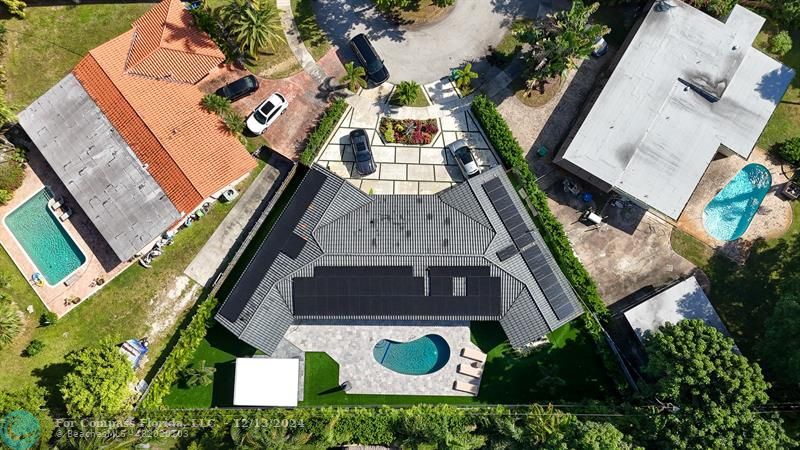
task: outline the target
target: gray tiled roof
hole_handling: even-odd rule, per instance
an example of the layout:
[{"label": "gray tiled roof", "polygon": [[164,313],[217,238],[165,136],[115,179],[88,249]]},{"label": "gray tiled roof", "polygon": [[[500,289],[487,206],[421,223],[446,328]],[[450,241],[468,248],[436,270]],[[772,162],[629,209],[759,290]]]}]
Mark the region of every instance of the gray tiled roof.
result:
[{"label": "gray tiled roof", "polygon": [[19,114],[20,123],[59,178],[120,260],[125,261],[141,250],[180,218],[180,214],[122,137],[96,105],[73,75],[69,74]]},{"label": "gray tiled roof", "polygon": [[[423,277],[430,266],[487,266],[491,276],[500,278],[503,315],[495,318],[502,324],[513,346],[520,346],[530,343],[578,316],[582,310],[573,292],[548,251],[543,253],[567,293],[575,312],[559,321],[520,253],[501,262],[495,253],[513,242],[481,185],[493,177],[499,178],[511,197],[514,207],[521,215],[536,244],[546,248],[528,213],[501,167],[490,169],[478,176],[436,195],[398,196],[370,196],[318,165],[310,169],[325,176],[325,181],[294,229],[294,233],[308,240],[294,259],[280,252],[271,267],[247,267],[245,271],[262,270],[263,278],[234,323],[218,314],[216,319],[243,340],[270,355],[292,323],[292,278],[312,277],[316,267],[327,266],[399,266],[412,267],[414,276]],[[352,320],[418,320],[461,321],[483,319],[487,317],[454,316],[418,317],[365,316],[351,317],[334,316],[318,318],[345,323]],[[302,190],[308,175],[298,190]]]}]

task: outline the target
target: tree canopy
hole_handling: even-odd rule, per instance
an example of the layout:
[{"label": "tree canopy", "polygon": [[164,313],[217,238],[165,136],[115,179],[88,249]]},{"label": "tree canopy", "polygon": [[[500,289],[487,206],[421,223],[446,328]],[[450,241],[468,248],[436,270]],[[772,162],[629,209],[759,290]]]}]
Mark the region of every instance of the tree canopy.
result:
[{"label": "tree canopy", "polygon": [[119,351],[116,345],[110,342],[104,342],[96,346],[89,347],[69,353],[66,357],[66,362],[70,368],[61,385],[60,390],[68,413],[74,417],[105,416],[115,416],[129,409],[132,391],[129,385],[135,380],[134,373],[128,361]]},{"label": "tree canopy", "polygon": [[753,409],[768,402],[767,390],[769,386],[757,364],[751,363],[735,349],[733,340],[699,320],[685,320],[675,325],[669,323],[647,338],[645,345],[649,360],[644,372],[655,380],[646,390],[658,400],[675,405],[675,412],[654,416],[654,424],[663,444],[667,447],[685,449],[736,449],[757,448],[761,449],[782,448],[792,442],[782,428],[780,420],[772,416],[757,414]]}]

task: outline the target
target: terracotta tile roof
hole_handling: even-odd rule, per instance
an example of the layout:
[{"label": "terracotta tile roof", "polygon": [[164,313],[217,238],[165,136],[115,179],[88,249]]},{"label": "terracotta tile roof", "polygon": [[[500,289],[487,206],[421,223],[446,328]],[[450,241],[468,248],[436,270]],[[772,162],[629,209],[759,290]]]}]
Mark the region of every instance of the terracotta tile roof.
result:
[{"label": "terracotta tile roof", "polygon": [[207,75],[210,69],[224,61],[224,56],[211,39],[192,25],[192,18],[180,0],[165,0],[155,6],[133,24],[133,36],[124,69],[129,73],[160,79],[165,78],[175,81],[194,84]]},{"label": "terracotta tile roof", "polygon": [[[150,78],[126,72],[126,64],[136,31],[131,30],[94,49],[76,66],[73,73],[110,121],[125,139],[141,161],[148,165],[148,170],[180,211],[189,212],[203,199],[217,192],[253,169],[257,165],[236,137],[228,133],[217,116],[202,109],[199,104],[204,94],[194,85]],[[152,8],[138,23],[147,17],[150,22],[161,10],[172,11],[176,3],[180,6],[180,0],[166,0]],[[164,55],[177,53],[168,48]],[[169,35],[181,34],[176,28]]]}]

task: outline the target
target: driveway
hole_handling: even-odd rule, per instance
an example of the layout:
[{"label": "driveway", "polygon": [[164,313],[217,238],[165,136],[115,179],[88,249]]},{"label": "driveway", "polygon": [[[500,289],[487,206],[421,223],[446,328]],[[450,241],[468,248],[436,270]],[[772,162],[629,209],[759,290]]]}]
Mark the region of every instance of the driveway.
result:
[{"label": "driveway", "polygon": [[366,33],[379,53],[383,57],[390,72],[392,82],[411,80],[424,84],[437,80],[450,73],[451,69],[461,66],[465,61],[479,61],[488,51],[489,46],[497,45],[503,37],[504,32],[517,17],[535,17],[539,7],[539,0],[470,0],[457,2],[452,11],[441,20],[435,23],[412,28],[395,26],[376,10],[372,0],[318,0],[313,2],[318,23],[335,45],[340,48],[340,57],[346,60],[355,59],[347,44],[349,38],[359,33]]}]

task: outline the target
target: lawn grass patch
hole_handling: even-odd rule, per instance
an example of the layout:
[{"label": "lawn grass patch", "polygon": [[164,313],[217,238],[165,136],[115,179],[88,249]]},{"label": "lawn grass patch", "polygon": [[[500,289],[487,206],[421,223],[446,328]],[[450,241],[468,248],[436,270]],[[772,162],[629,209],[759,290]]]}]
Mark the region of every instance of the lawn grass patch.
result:
[{"label": "lawn grass patch", "polygon": [[[153,316],[154,303],[178,278],[236,202],[215,203],[204,218],[176,235],[173,245],[166,247],[163,255],[153,261],[151,270],[134,263],[93,296],[85,300],[75,309],[52,325],[38,328],[39,317],[44,311],[44,307],[29,286],[25,276],[21,274],[5,252],[0,250],[0,271],[9,278],[14,301],[24,310],[29,304],[34,306],[34,313],[26,316],[25,330],[10,347],[0,351],[0,363],[4,368],[0,383],[0,389],[11,389],[38,383],[52,389],[59,383],[65,372],[64,355],[69,352],[97,343],[101,338],[110,337],[119,340],[148,336],[150,340],[149,358],[145,371],[159,358],[184,311],[178,311],[173,324],[162,336],[148,335],[153,321],[163,318]],[[44,349],[34,357],[26,358],[20,354],[31,339],[40,339],[45,345]],[[262,163],[238,188],[243,189],[250,184],[263,165]]]},{"label": "lawn grass patch", "polygon": [[110,3],[106,4],[84,4],[64,6],[28,6],[25,20],[12,19],[1,21],[7,29],[8,50],[4,62],[7,80],[6,99],[17,111],[22,109],[49,89],[68,73],[88,51],[118,35],[131,29],[131,23],[152,7],[154,3]]},{"label": "lawn grass patch", "polygon": [[490,48],[490,52],[488,57],[491,63],[501,68],[505,68],[517,55],[522,49],[523,43],[514,32],[515,28],[533,24],[530,19],[516,20],[504,34],[503,38],[498,45]]},{"label": "lawn grass patch", "polygon": [[677,228],[673,228],[670,238],[671,245],[674,251],[689,261],[696,266],[702,267],[709,263],[714,253],[713,249],[689,234]]},{"label": "lawn grass patch", "polygon": [[291,6],[293,13],[295,22],[300,34],[300,38],[314,59],[318,60],[324,56],[331,47],[331,44],[327,36],[319,26],[314,13],[312,5],[312,0],[291,0]]},{"label": "lawn grass patch", "polygon": [[[758,142],[759,147],[769,150],[776,144],[793,137],[800,136],[800,80],[796,75],[768,122]],[[782,57],[771,55],[777,59],[796,70],[800,70],[800,30],[792,29],[789,32],[794,43],[792,50]],[[756,48],[768,53],[768,38],[781,30],[770,20],[757,37],[754,44]]]},{"label": "lawn grass patch", "polygon": [[395,92],[390,99],[390,104],[397,106],[422,107],[429,106],[430,104],[425,94],[421,85],[417,84],[415,87],[416,93],[415,101],[407,105],[403,105],[396,96]]},{"label": "lawn grass patch", "polygon": [[411,0],[406,7],[400,8],[396,8],[391,12],[397,22],[404,25],[422,25],[440,20],[452,9],[454,5],[441,7],[436,5],[434,0]]}]

